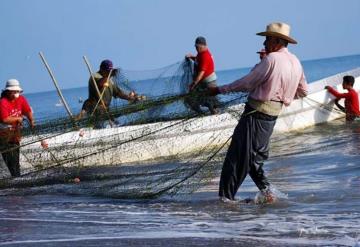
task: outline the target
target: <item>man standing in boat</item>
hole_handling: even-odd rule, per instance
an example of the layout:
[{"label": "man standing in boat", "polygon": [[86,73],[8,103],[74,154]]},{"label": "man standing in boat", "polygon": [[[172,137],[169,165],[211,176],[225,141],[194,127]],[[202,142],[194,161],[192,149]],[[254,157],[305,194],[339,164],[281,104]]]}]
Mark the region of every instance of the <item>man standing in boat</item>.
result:
[{"label": "man standing in boat", "polygon": [[186,58],[193,60],[195,62],[194,71],[194,81],[190,84],[189,89],[193,93],[190,97],[186,99],[186,103],[190,106],[190,108],[200,114],[203,113],[199,106],[208,107],[211,114],[216,114],[219,103],[215,96],[209,96],[204,94],[208,88],[217,86],[216,82],[217,78],[215,72],[214,63],[212,55],[208,49],[206,39],[200,36],[195,39],[195,47],[198,53],[197,56],[191,54],[187,54]]},{"label": "man standing in boat", "polygon": [[278,116],[282,109],[283,105],[288,106],[295,98],[307,96],[307,85],[302,66],[297,57],[288,51],[287,47],[288,43],[297,44],[295,40],[290,37],[290,26],[284,23],[271,23],[267,27],[265,32],[261,32],[256,35],[266,36],[264,44],[267,55],[261,61],[249,74],[227,85],[215,88],[210,88],[210,95],[224,94],[234,92],[249,92],[248,102],[246,103],[244,111],[239,122],[234,131],[231,143],[224,162],[221,174],[219,190],[219,195],[222,200],[235,200],[235,195],[248,173],[256,185],[263,194],[268,202],[272,202],[275,198],[270,189],[270,184],[264,173],[263,167],[264,161],[269,157],[269,141]]},{"label": "man standing in boat", "polygon": [[[81,112],[78,117],[81,118],[86,114],[90,115],[94,113],[104,119],[112,120],[108,114],[110,105],[113,97],[118,98],[124,99],[130,101],[136,100],[134,91],[129,94],[124,93],[113,81],[112,78],[115,74],[117,70],[113,68],[113,63],[109,60],[103,60],[100,65],[100,70],[97,72],[91,75],[88,83],[89,97],[83,104]],[[95,86],[94,80],[97,84]]]},{"label": "man standing in boat", "polygon": [[1,95],[0,104],[0,149],[4,160],[7,166],[12,177],[16,177],[20,176],[20,169],[19,156],[20,152],[19,148],[20,144],[21,134],[20,132],[22,127],[23,121],[23,116],[26,116],[30,123],[30,127],[34,128],[34,120],[33,116],[32,111],[25,97],[19,94],[23,91],[18,80],[14,79],[11,79],[6,82],[6,86]]}]

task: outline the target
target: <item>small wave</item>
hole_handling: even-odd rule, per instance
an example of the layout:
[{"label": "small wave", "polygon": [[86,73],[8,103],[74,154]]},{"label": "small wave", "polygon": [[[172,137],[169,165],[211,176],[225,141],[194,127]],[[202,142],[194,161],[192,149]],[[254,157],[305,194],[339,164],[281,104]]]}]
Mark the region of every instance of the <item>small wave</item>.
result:
[{"label": "small wave", "polygon": [[[271,194],[273,198],[274,202],[276,202],[280,200],[284,200],[288,199],[288,195],[282,192],[273,186],[270,186],[270,187],[266,193],[271,193]],[[267,202],[267,197],[264,192],[260,191],[256,194],[256,195],[254,199],[255,204],[263,204]]]}]

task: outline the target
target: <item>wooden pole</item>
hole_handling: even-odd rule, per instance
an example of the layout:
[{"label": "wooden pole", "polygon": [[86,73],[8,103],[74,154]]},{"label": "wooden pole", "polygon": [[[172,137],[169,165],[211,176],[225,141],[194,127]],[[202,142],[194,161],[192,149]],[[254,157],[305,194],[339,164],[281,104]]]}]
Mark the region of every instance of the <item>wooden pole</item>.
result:
[{"label": "wooden pole", "polygon": [[98,87],[94,77],[93,70],[92,70],[89,62],[86,57],[87,56],[83,56],[83,58],[85,62],[87,68],[88,68],[91,78],[91,79],[93,83],[99,98],[100,99],[101,99],[102,104],[105,108],[105,104],[101,97],[99,96],[101,96],[100,92],[99,87]]},{"label": "wooden pole", "polygon": [[[105,106],[105,105],[103,101],[103,96],[105,92],[107,86],[104,86],[104,87],[99,97],[99,101],[98,99],[96,106],[95,104],[95,108],[94,108],[92,113],[91,115],[92,117],[95,112],[99,104],[102,102],[104,108]],[[108,84],[112,70],[111,70],[107,78],[105,85]],[[107,111],[106,107],[105,110]]]},{"label": "wooden pole", "polygon": [[55,77],[50,68],[42,52],[39,52],[40,57],[46,68],[54,84],[58,94],[67,112],[71,119],[73,119],[73,115],[60,89]]}]

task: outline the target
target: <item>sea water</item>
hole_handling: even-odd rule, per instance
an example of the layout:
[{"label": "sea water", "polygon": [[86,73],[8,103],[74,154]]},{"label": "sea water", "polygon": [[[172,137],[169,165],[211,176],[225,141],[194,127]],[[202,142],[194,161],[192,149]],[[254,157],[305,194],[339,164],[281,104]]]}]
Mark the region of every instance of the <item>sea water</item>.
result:
[{"label": "sea water", "polygon": [[[218,178],[196,193],[177,197],[164,197],[152,200],[125,200],[108,198],[104,196],[94,197],[68,193],[58,194],[46,193],[34,195],[30,189],[21,194],[14,192],[0,196],[0,246],[360,246],[360,121],[348,125],[342,119],[300,131],[273,136],[271,143],[271,157],[264,167],[271,183],[282,196],[273,204],[264,204],[244,203],[240,199],[255,198],[258,191],[251,179],[247,178],[237,194],[238,203],[223,203],[217,199]],[[360,56],[345,57],[304,62],[305,71],[309,71],[306,77],[311,81],[319,79],[360,66]],[[34,111],[38,111],[50,117],[59,113],[55,91],[28,95]],[[73,109],[79,108],[78,97],[86,98],[86,88],[65,90],[64,93]],[[249,69],[234,70],[219,72],[219,77],[228,82],[246,73]],[[45,99],[49,104],[44,104]]]}]

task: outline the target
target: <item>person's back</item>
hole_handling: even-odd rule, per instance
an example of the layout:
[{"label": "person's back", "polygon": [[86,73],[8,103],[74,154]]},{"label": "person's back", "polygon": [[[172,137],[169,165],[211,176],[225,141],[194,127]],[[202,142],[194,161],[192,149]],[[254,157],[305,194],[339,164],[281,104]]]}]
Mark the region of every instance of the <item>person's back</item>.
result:
[{"label": "person's back", "polygon": [[254,70],[260,72],[265,72],[266,76],[263,78],[264,82],[258,84],[260,85],[251,91],[250,98],[253,94],[255,100],[259,100],[264,101],[264,99],[269,100],[275,100],[283,102],[286,106],[293,100],[296,94],[300,81],[302,81],[303,74],[303,70],[299,60],[296,56],[289,52],[287,48],[283,48],[278,51],[270,53],[265,57],[264,57],[259,65]]},{"label": "person's back", "polygon": [[199,71],[204,71],[204,73],[203,78],[207,78],[209,76],[214,73],[214,63],[213,58],[208,48],[207,50],[200,52],[197,54],[196,61],[198,62],[197,66]]},{"label": "person's back", "polygon": [[346,114],[354,115],[358,116],[360,115],[359,106],[359,101],[358,94],[353,88],[348,90],[349,92],[348,91],[349,96],[346,98],[345,99],[345,104]]}]

